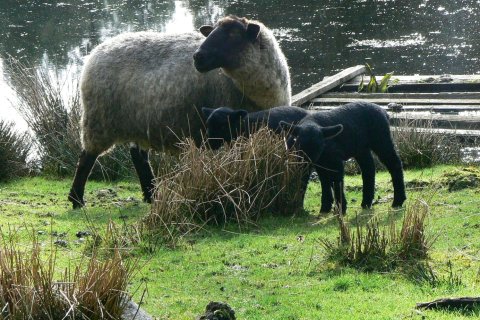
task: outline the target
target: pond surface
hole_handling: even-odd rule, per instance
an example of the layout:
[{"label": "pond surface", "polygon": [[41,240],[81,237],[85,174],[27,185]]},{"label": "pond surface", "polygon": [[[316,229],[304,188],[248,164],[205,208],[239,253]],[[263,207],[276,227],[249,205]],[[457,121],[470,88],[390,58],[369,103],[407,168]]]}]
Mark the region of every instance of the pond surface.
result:
[{"label": "pond surface", "polygon": [[[273,30],[283,49],[291,67],[293,92],[296,93],[332,74],[350,66],[367,62],[374,67],[375,73],[380,74],[393,71],[397,74],[469,74],[480,73],[480,0],[294,0],[215,0],[154,1],[144,0],[94,0],[36,1],[0,0],[0,54],[4,57],[10,55],[36,66],[43,65],[58,71],[61,77],[74,77],[81,68],[83,59],[98,43],[125,31],[155,30],[166,32],[194,30],[204,24],[210,24],[225,15],[232,14],[260,20]],[[15,101],[5,77],[0,77],[0,118],[18,119],[9,105]],[[2,75],[9,70],[8,62],[0,59],[0,71]]]}]

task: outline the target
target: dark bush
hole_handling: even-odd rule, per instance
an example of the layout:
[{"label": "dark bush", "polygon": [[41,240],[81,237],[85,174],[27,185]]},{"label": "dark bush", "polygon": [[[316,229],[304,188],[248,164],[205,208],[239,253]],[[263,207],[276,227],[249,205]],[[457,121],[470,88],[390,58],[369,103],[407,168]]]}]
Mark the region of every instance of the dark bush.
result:
[{"label": "dark bush", "polygon": [[[56,176],[73,176],[81,149],[80,136],[80,120],[81,112],[79,91],[76,80],[61,82],[55,71],[50,70],[45,66],[31,68],[14,59],[7,59],[10,81],[18,99],[18,103],[15,107],[19,111],[33,133],[35,137],[34,141],[38,154],[40,166],[44,173]],[[100,159],[92,172],[92,178],[101,179],[115,179],[131,175],[132,171],[128,147],[119,147],[110,152],[107,156]]]},{"label": "dark bush", "polygon": [[13,123],[5,122],[0,119],[0,181],[4,181],[27,174],[29,170],[27,163],[27,159],[30,153],[32,147],[31,138],[27,133],[19,133],[15,131]]}]

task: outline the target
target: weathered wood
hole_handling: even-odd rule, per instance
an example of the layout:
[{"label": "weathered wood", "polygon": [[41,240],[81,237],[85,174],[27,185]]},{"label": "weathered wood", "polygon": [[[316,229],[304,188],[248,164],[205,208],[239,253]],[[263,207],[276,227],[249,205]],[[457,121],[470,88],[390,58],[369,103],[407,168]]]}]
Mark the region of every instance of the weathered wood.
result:
[{"label": "weathered wood", "polygon": [[324,80],[297,94],[292,97],[292,105],[300,105],[310,100],[315,97],[332,89],[361,74],[365,73],[366,69],[364,65],[358,65],[344,70],[339,73]]},{"label": "weathered wood", "polygon": [[[391,125],[396,126],[403,124],[406,122],[412,123],[412,125],[422,127],[427,127],[450,129],[475,130],[480,130],[480,115],[470,115],[466,116],[438,114],[432,113],[426,113],[430,110],[422,110],[425,112],[421,113],[412,111],[392,112],[389,113]],[[317,110],[319,111],[333,109],[338,107],[331,106],[326,108],[321,107],[317,108],[315,107],[311,110]],[[389,111],[387,107],[382,107],[386,110]]]},{"label": "weathered wood", "polygon": [[405,122],[414,124],[421,127],[429,126],[437,128],[455,129],[476,130],[480,130],[480,115],[476,116],[463,116],[451,115],[429,114],[422,114],[411,112],[403,112],[399,113],[390,113],[390,124],[395,125],[404,124]]},{"label": "weathered wood", "polygon": [[[451,136],[456,136],[466,138],[473,138],[477,139],[480,138],[480,130],[468,130],[458,129],[460,130],[454,129],[432,128],[415,128],[416,131],[421,132],[440,134]],[[393,131],[407,131],[412,129],[408,127],[400,127],[392,126],[391,129]]]},{"label": "weathered wood", "polygon": [[[411,130],[412,126],[417,131],[452,136],[459,140],[477,141],[480,137],[480,115],[474,113],[457,115],[461,112],[480,112],[480,75],[418,76],[392,76],[388,93],[360,93],[356,92],[362,78],[360,75],[348,81],[340,80],[338,76],[343,72],[331,77],[325,77],[323,81],[302,92],[294,97],[294,103],[298,105],[309,103],[309,109],[316,110],[327,110],[335,108],[342,104],[359,101],[365,101],[376,103],[389,112],[392,130]],[[388,108],[389,103],[399,106],[401,108]],[[369,82],[369,76],[363,76],[364,83]],[[380,83],[383,77],[378,75],[376,82]],[[443,113],[454,113],[448,115]],[[406,122],[409,126],[405,127]]]},{"label": "weathered wood", "polygon": [[[449,112],[451,113],[480,111],[480,104],[474,105],[457,105],[451,104],[453,105],[407,105],[403,106],[402,110],[412,112],[436,112],[445,113]],[[330,110],[338,107],[338,105],[313,105],[309,109],[316,110]],[[389,108],[385,105],[384,106],[380,106],[389,112]]]},{"label": "weathered wood", "polygon": [[466,309],[471,310],[480,307],[480,297],[462,297],[458,298],[450,298],[438,299],[430,302],[422,303],[417,303],[415,308],[426,309],[461,309],[465,310]]},{"label": "weathered wood", "polygon": [[[452,84],[457,83],[480,83],[480,75],[418,75],[393,75],[389,82],[392,85],[417,84],[433,84],[437,83],[444,84],[448,83]],[[362,80],[362,76],[357,76],[346,83],[348,84],[359,85]],[[377,83],[380,83],[384,76],[376,76]],[[364,83],[369,81],[369,76],[363,76]]]},{"label": "weathered wood", "polygon": [[480,104],[480,99],[421,99],[399,98],[370,98],[366,97],[350,98],[347,97],[343,98],[325,98],[321,97],[312,99],[311,102],[316,103],[348,103],[362,100],[366,100],[373,103],[386,104],[390,103],[409,104]]},{"label": "weathered wood", "polygon": [[375,99],[379,98],[396,99],[429,99],[427,100],[436,99],[476,99],[478,104],[480,104],[480,92],[447,92],[425,93],[357,93],[335,92],[328,92],[323,94],[322,94],[321,98],[337,98],[342,99],[346,98],[353,99]]},{"label": "weathered wood", "polygon": [[[471,92],[480,91],[480,83],[459,83],[456,82],[452,83],[416,83],[392,84],[387,88],[390,93],[401,92],[408,92],[412,93],[417,92]],[[352,84],[346,83],[336,88],[335,87],[334,91],[341,92],[358,92],[358,84]]]}]

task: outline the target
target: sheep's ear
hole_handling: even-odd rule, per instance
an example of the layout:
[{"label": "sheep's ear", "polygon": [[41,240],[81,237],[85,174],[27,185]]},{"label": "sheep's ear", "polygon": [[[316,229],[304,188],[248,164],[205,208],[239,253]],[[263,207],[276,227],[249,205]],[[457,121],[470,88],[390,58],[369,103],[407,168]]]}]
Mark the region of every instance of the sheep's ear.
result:
[{"label": "sheep's ear", "polygon": [[215,110],[216,109],[203,107],[202,110],[203,116],[204,114],[205,119],[208,119],[210,116]]},{"label": "sheep's ear", "polygon": [[340,125],[331,126],[322,128],[322,132],[324,139],[331,139],[335,137],[340,134],[343,130],[343,125],[339,124]]},{"label": "sheep's ear", "polygon": [[247,38],[252,42],[256,40],[260,32],[260,26],[257,24],[253,23],[249,23],[247,26]]},{"label": "sheep's ear", "polygon": [[199,28],[199,30],[205,37],[209,37],[208,36],[212,31],[214,29],[213,26],[208,25],[204,25]]},{"label": "sheep's ear", "polygon": [[247,117],[248,113],[248,111],[242,109],[240,110],[235,111],[234,116],[235,114],[235,117],[239,118],[243,118]]}]

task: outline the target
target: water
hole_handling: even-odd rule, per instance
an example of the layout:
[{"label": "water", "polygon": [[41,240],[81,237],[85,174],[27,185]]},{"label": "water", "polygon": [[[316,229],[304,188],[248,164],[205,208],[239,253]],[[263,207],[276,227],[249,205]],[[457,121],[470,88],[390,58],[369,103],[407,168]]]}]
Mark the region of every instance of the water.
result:
[{"label": "water", "polygon": [[[46,65],[60,71],[61,76],[74,77],[81,68],[83,57],[99,43],[117,34],[128,31],[155,30],[166,32],[194,30],[204,24],[209,24],[228,13],[260,20],[273,30],[283,49],[291,67],[293,92],[296,93],[329,75],[356,64],[370,63],[378,75],[393,71],[397,74],[471,74],[480,73],[480,36],[480,0],[340,0],[265,0],[261,1],[247,0],[195,0],[173,1],[123,0],[67,0],[60,2],[38,1],[0,0],[0,52],[2,56],[9,55],[36,65]],[[9,87],[8,79],[0,75],[0,118],[13,120],[24,127],[10,106],[15,103],[15,97]],[[0,70],[2,75],[8,70],[8,63],[0,61]]]}]

